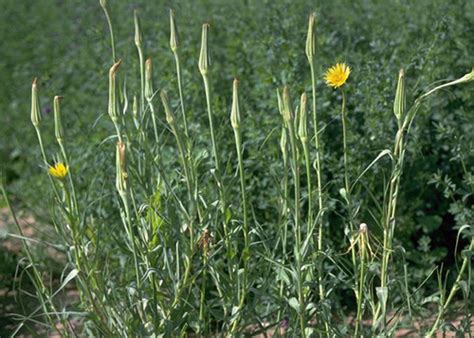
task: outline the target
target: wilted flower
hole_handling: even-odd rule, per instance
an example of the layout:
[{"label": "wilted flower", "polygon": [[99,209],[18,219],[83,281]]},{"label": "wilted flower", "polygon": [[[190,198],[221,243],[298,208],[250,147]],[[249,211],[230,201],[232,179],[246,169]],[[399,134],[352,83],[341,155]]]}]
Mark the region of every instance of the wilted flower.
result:
[{"label": "wilted flower", "polygon": [[351,68],[344,63],[337,63],[337,64],[328,69],[325,75],[325,78],[327,85],[336,88],[340,87],[345,84],[350,74],[351,70]]},{"label": "wilted flower", "polygon": [[48,169],[49,174],[54,177],[59,179],[63,179],[67,176],[68,172],[68,166],[61,162],[59,162],[54,165],[55,166],[50,166]]}]

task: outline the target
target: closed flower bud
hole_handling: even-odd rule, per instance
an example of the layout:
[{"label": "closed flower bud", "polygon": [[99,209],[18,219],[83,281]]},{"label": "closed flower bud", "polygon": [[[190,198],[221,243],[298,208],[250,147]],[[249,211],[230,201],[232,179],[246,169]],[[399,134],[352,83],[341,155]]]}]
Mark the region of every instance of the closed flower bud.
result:
[{"label": "closed flower bud", "polygon": [[394,113],[398,121],[400,122],[405,112],[406,108],[405,82],[405,74],[403,69],[400,69],[399,74],[398,81],[395,98],[394,105]]},{"label": "closed flower bud", "polygon": [[315,13],[312,13],[309,17],[308,29],[307,34],[305,53],[310,63],[312,62],[315,56],[316,49],[315,20]]},{"label": "closed flower bud", "polygon": [[145,96],[148,101],[152,101],[151,100],[153,96],[153,71],[152,62],[151,58],[148,58],[145,63]]},{"label": "closed flower bud", "polygon": [[136,46],[139,47],[142,45],[142,36],[140,24],[137,10],[135,10],[134,13],[134,24],[135,30],[134,41]]},{"label": "closed flower bud", "polygon": [[120,60],[113,64],[109,71],[109,98],[108,111],[109,115],[114,122],[118,117],[117,113],[116,98],[115,94],[116,90],[115,91],[116,83],[116,74],[119,67],[121,63],[121,60]]},{"label": "closed flower bud", "polygon": [[283,90],[283,101],[282,99],[283,105],[283,116],[286,123],[287,123],[289,127],[293,118],[293,114],[292,113],[290,100],[288,87],[285,86]]},{"label": "closed flower bud", "polygon": [[107,6],[107,1],[105,0],[99,0],[100,6],[104,8]]},{"label": "closed flower bud", "polygon": [[285,127],[282,127],[280,142],[280,150],[281,150],[284,162],[286,163],[288,155],[287,142],[287,131]]},{"label": "closed flower bud", "polygon": [[127,190],[127,180],[128,178],[126,168],[126,147],[124,142],[118,142],[116,149],[116,187],[119,193],[125,193]]},{"label": "closed flower bud", "polygon": [[37,85],[37,81],[36,77],[33,81],[32,86],[32,92],[31,113],[31,121],[35,128],[38,128],[40,124],[41,118],[40,107],[38,93]]},{"label": "closed flower bud", "polygon": [[201,73],[203,76],[207,75],[208,71],[209,71],[210,61],[208,50],[208,33],[209,25],[208,23],[204,23],[202,27],[202,32],[201,47],[199,61],[199,69]]},{"label": "closed flower bud", "polygon": [[170,47],[174,54],[177,50],[179,45],[178,38],[178,32],[176,22],[174,16],[174,11],[170,9]]},{"label": "closed flower bud", "polygon": [[53,103],[54,113],[55,136],[58,142],[61,143],[63,139],[64,135],[64,134],[61,117],[60,104],[60,99],[63,98],[59,96],[55,96],[54,99]]},{"label": "closed flower bud", "polygon": [[281,95],[279,89],[277,89],[277,93],[278,107],[280,115],[284,118],[284,114],[283,103]]},{"label": "closed flower bud", "polygon": [[234,79],[233,84],[233,99],[231,113],[231,124],[234,129],[238,129],[240,126],[240,121],[241,121],[239,105],[238,91],[238,87],[239,81],[236,79]]},{"label": "closed flower bud", "polygon": [[169,105],[169,103],[167,93],[165,90],[161,90],[160,95],[165,111],[166,119],[169,125],[173,126],[175,122],[175,118],[173,113]]},{"label": "closed flower bud", "polygon": [[306,142],[308,137],[307,132],[307,97],[306,93],[302,93],[300,101],[300,109],[299,120],[298,135],[302,142]]}]

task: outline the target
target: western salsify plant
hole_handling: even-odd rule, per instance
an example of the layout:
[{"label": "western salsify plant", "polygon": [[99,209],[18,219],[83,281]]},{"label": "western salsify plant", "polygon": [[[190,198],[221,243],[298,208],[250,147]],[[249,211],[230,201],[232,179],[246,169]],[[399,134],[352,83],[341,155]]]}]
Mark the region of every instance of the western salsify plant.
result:
[{"label": "western salsify plant", "polygon": [[[77,188],[78,174],[74,165],[74,154],[68,153],[68,132],[64,129],[60,96],[53,99],[57,154],[48,154],[43,143],[37,81],[33,81],[31,119],[37,135],[44,167],[52,190],[52,222],[66,254],[65,274],[58,289],[52,293],[42,277],[42,266],[36,262],[17,222],[27,258],[26,272],[35,285],[40,307],[33,313],[23,318],[21,324],[44,321],[44,325],[64,336],[88,335],[99,336],[235,336],[263,333],[291,336],[391,336],[399,328],[417,290],[404,289],[400,299],[394,261],[401,257],[396,242],[398,199],[410,129],[420,109],[427,99],[444,88],[474,80],[474,70],[460,79],[435,86],[421,95],[407,108],[405,73],[400,70],[394,102],[394,113],[398,126],[393,145],[383,151],[357,176],[350,167],[350,154],[347,142],[351,117],[346,104],[350,68],[344,63],[337,64],[326,73],[326,83],[341,92],[341,132],[344,169],[343,180],[327,183],[341,187],[341,211],[328,209],[326,201],[334,199],[324,179],[323,146],[325,139],[323,124],[316,109],[317,81],[316,17],[313,13],[309,19],[305,52],[308,62],[312,94],[302,92],[297,103],[290,97],[290,83],[277,91],[275,122],[281,126],[281,158],[279,218],[270,226],[274,234],[268,234],[257,218],[249,201],[248,173],[245,166],[246,99],[239,97],[239,86],[245,86],[245,79],[233,80],[228,127],[232,129],[235,159],[224,160],[220,152],[212,96],[213,81],[209,37],[212,31],[208,23],[203,24],[198,68],[203,80],[202,90],[209,125],[195,129],[189,122],[189,112],[197,108],[186,104],[180,58],[178,27],[174,12],[170,12],[170,49],[176,63],[176,81],[156,89],[152,58],[146,58],[138,12],[134,12],[134,41],[138,56],[136,61],[117,59],[114,33],[107,0],[100,0],[110,31],[113,64],[109,70],[108,116],[115,132],[104,141],[115,155],[115,195],[103,197],[112,200],[120,223],[114,225],[111,238],[105,240],[96,227],[97,223],[109,224],[93,211],[98,202],[87,203]],[[431,337],[440,328],[457,293],[469,284],[470,258],[473,248],[472,227],[466,226],[459,231],[472,233],[470,243],[462,254],[462,262],[451,287],[440,285],[439,307],[425,334]],[[370,200],[376,207],[370,220],[360,219],[359,200],[372,194],[362,194],[365,178],[375,166],[383,166],[388,158],[390,167],[389,179],[383,185],[383,201]],[[325,230],[330,228],[328,212],[336,212],[347,225],[345,251],[336,253],[329,245]],[[345,276],[346,287],[354,291],[355,313],[348,309],[340,319],[335,298],[338,291],[331,285],[337,274]],[[80,299],[65,309],[58,306],[57,295],[72,281],[78,290]],[[198,133],[208,133],[211,157],[201,156],[192,137]],[[121,74],[133,62],[139,62],[135,86]],[[71,318],[78,318],[80,325],[73,324]]]}]

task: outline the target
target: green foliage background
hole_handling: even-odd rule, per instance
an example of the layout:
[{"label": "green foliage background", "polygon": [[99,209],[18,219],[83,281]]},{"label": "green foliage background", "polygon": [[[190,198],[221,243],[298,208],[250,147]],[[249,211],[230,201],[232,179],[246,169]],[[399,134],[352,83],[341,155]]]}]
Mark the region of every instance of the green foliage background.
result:
[{"label": "green foliage background", "polygon": [[[275,179],[279,166],[279,119],[274,88],[289,84],[295,100],[301,91],[310,89],[310,76],[304,52],[307,18],[313,10],[317,13],[318,108],[326,128],[321,138],[324,145],[324,178],[332,197],[331,209],[337,211],[338,191],[342,183],[342,165],[338,92],[326,87],[322,79],[324,70],[337,61],[346,61],[354,69],[347,85],[352,175],[357,175],[383,149],[392,142],[396,128],[392,107],[398,69],[406,68],[409,102],[435,80],[460,77],[473,67],[474,2],[468,0],[368,1],[253,1],[249,0],[144,1],[110,1],[117,42],[117,53],[129,70],[129,93],[138,92],[136,49],[133,44],[133,9],[139,9],[145,41],[145,55],[154,59],[156,87],[168,89],[173,99],[177,98],[173,57],[168,45],[169,37],[168,8],[175,8],[181,37],[185,100],[188,106],[192,134],[206,161],[210,161],[210,148],[202,83],[197,66],[201,23],[207,21],[211,22],[210,45],[213,68],[214,109],[222,159],[229,159],[229,166],[236,166],[229,119],[232,80],[236,75],[241,81],[245,162],[253,210],[262,224],[270,224],[276,213],[278,190]],[[114,188],[114,144],[105,139],[113,129],[107,118],[107,73],[111,60],[106,22],[98,1],[70,1],[48,0],[23,1],[3,0],[0,15],[0,164],[6,172],[9,189],[21,209],[33,214],[40,220],[48,220],[49,212],[44,203],[46,181],[34,132],[29,117],[31,79],[39,78],[46,144],[53,145],[52,99],[54,95],[64,95],[63,110],[68,146],[72,154],[72,165],[80,175],[79,188],[89,192],[88,199],[107,196]],[[418,267],[414,280],[420,282],[437,262],[452,265],[456,228],[473,222],[474,216],[472,189],[474,164],[474,90],[469,86],[456,88],[438,95],[425,106],[413,127],[402,185],[396,238],[404,245],[409,263]],[[335,248],[343,244],[343,226],[334,211],[327,227]],[[96,211],[99,216],[109,219],[110,231],[114,229],[112,203],[105,198]],[[375,189],[381,187],[384,168],[380,166],[378,174],[365,184]],[[366,220],[370,227],[370,216],[366,213]],[[5,257],[6,264],[11,264],[11,258]]]}]

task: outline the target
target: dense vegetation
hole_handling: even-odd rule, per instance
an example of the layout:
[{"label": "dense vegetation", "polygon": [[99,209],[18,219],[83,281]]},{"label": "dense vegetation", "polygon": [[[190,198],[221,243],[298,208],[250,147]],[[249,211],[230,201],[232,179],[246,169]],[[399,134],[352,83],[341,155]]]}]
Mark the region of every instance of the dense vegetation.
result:
[{"label": "dense vegetation", "polygon": [[[305,1],[180,1],[176,2],[106,1],[115,34],[116,56],[112,56],[107,22],[99,2],[51,1],[18,2],[5,0],[0,22],[5,47],[0,52],[0,72],[3,84],[0,94],[1,167],[14,208],[37,219],[35,237],[65,255],[57,265],[41,245],[28,246],[42,279],[29,268],[22,282],[40,286],[50,276],[61,290],[50,305],[48,289],[35,293],[53,315],[29,318],[53,326],[57,321],[70,328],[72,318],[80,324],[74,329],[96,335],[130,335],[158,333],[262,332],[288,323],[289,336],[309,334],[389,334],[423,319],[440,317],[439,328],[447,318],[461,316],[461,325],[445,328],[467,333],[471,316],[471,274],[467,274],[472,248],[474,170],[473,83],[450,86],[416,102],[422,95],[471,71],[473,65],[474,3],[470,1],[334,1],[315,4]],[[316,12],[315,67],[323,210],[319,210],[311,73],[306,49],[308,16]],[[38,77],[42,136],[47,156],[43,159],[29,115],[32,78]],[[299,129],[301,92],[307,93],[310,176],[307,180],[304,149],[299,132],[291,143],[291,125]],[[353,69],[343,91],[326,87],[323,72],[337,62],[345,62]],[[174,8],[178,27],[183,99],[179,98],[175,61],[170,45],[169,8]],[[396,227],[389,250],[384,244],[390,182],[397,178]],[[204,91],[200,25],[209,21],[210,87],[209,98]],[[141,82],[136,43],[153,62],[153,87],[149,96]],[[60,94],[66,156],[55,142],[53,96]],[[399,69],[404,68],[407,109],[399,119],[393,114]],[[49,178],[46,164],[69,160],[71,181]],[[231,124],[233,77],[239,78],[240,124]],[[80,292],[80,300],[65,302],[61,282],[67,274]],[[109,103],[110,67],[121,58],[121,64],[116,66],[115,120]],[[405,130],[402,155],[395,150],[397,131],[411,112],[417,115]],[[2,253],[2,274],[13,275],[16,258]],[[346,96],[347,139],[342,138],[341,97]],[[216,142],[212,141],[208,117],[207,97],[211,108]],[[389,262],[387,288],[380,288],[386,258]],[[133,12],[138,9],[141,36],[137,36]],[[127,187],[115,177],[123,169],[127,171]],[[184,103],[189,132],[185,132],[180,103]],[[16,311],[28,316],[37,304],[33,305]],[[318,248],[319,228],[324,231],[324,244]],[[308,243],[298,243],[298,226]],[[377,321],[359,325],[358,316]],[[355,187],[344,191],[346,176]],[[281,147],[281,132],[287,133],[286,145]],[[158,133],[154,134],[152,108],[155,114]],[[459,290],[444,307],[452,289]],[[0,280],[11,289],[11,278]],[[26,319],[25,326],[33,328],[34,322]],[[126,168],[121,162],[126,151]]]}]

